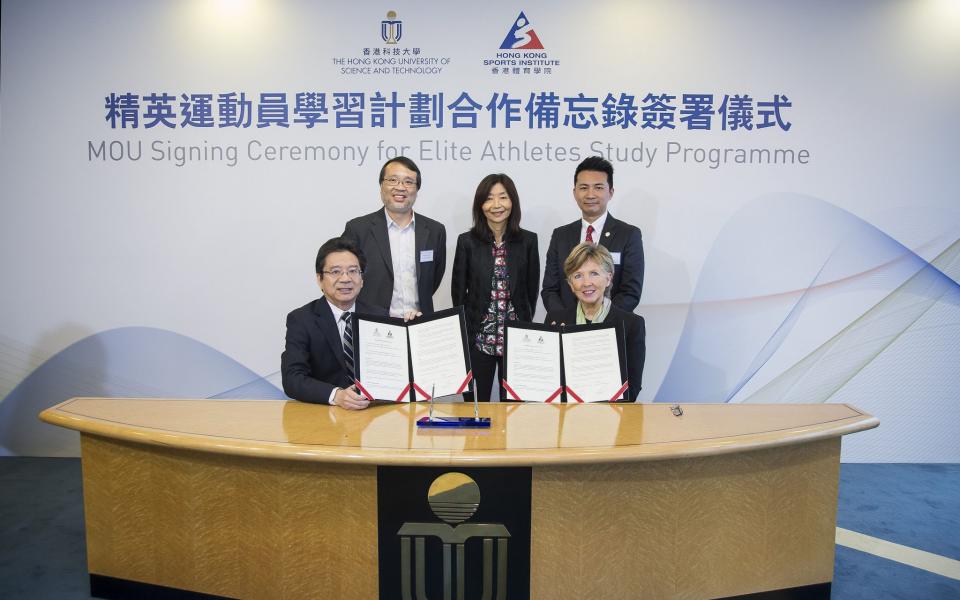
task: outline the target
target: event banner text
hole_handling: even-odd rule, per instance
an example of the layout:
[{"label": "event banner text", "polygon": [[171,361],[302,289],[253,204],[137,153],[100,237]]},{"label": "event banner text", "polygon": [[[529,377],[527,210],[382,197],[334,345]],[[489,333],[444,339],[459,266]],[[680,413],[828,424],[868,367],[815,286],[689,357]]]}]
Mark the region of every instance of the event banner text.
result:
[{"label": "event banner text", "polygon": [[131,92],[111,92],[105,96],[105,122],[113,129],[253,128],[328,127],[339,129],[348,128],[509,128],[586,130],[591,128],[716,130],[746,132],[773,128],[786,132],[793,126],[784,113],[793,105],[786,94],[759,97],[748,93],[649,93],[637,95],[617,91],[589,96],[582,92],[569,97],[549,90],[520,95],[498,92],[482,95],[475,93],[414,92],[403,97],[397,92],[265,92],[249,95],[245,92],[199,93],[172,93],[164,91],[140,94]]},{"label": "event banner text", "polygon": [[437,161],[458,162],[578,162],[587,156],[599,155],[618,163],[634,163],[646,168],[662,165],[684,164],[716,169],[726,165],[736,166],[765,165],[803,166],[811,162],[811,152],[804,148],[779,147],[705,146],[690,145],[675,141],[660,143],[643,142],[627,145],[595,140],[583,145],[488,139],[476,145],[448,139],[422,139],[410,144],[394,144],[382,139],[375,144],[273,144],[254,138],[240,144],[215,144],[205,141],[195,144],[177,144],[169,140],[156,139],[149,142],[122,140],[87,140],[87,160],[91,163],[147,163],[171,165],[177,167],[201,164],[217,164],[233,168],[242,161],[265,164],[281,162],[333,162],[364,166],[369,160],[378,163],[403,155],[425,162]]}]

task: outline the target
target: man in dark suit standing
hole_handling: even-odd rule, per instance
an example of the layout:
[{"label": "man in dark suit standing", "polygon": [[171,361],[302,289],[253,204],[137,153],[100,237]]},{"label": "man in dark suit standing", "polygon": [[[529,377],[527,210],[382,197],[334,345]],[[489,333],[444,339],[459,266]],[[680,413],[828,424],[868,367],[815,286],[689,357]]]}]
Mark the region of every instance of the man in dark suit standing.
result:
[{"label": "man in dark suit standing", "polygon": [[414,213],[413,208],[421,183],[421,171],[411,159],[402,156],[386,161],[379,174],[380,192],[384,208],[367,215],[352,219],[346,225],[343,236],[354,241],[369,260],[365,273],[366,285],[359,296],[362,301],[388,310],[391,316],[409,319],[420,313],[433,313],[433,295],[439,287],[445,271],[446,232],[442,224],[423,215]]},{"label": "man in dark suit standing", "polygon": [[644,260],[641,231],[637,227],[614,218],[607,210],[607,205],[614,193],[612,164],[601,156],[587,157],[576,167],[573,194],[582,214],[582,219],[553,230],[548,250],[541,297],[547,312],[563,311],[575,307],[577,301],[569,286],[564,283],[563,267],[564,261],[574,247],[585,242],[600,244],[609,250],[614,262],[614,272],[610,293],[612,304],[631,313],[639,303],[643,284]]},{"label": "man in dark suit standing", "polygon": [[348,409],[364,409],[370,403],[353,388],[353,313],[385,314],[385,310],[357,301],[357,297],[364,286],[364,273],[366,262],[363,254],[352,241],[341,238],[333,238],[322,245],[318,252],[315,265],[316,275],[323,296],[289,313],[286,323],[286,345],[281,357],[282,384],[284,391],[289,397],[306,402],[328,404]]}]

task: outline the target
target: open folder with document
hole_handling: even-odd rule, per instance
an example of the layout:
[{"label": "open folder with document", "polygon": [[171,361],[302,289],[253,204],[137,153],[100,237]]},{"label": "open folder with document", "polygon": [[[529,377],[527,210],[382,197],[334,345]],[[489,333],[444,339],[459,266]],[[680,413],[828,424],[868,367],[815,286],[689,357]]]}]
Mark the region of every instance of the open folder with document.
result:
[{"label": "open folder with document", "polygon": [[506,326],[503,385],[509,400],[544,402],[582,402],[617,401],[625,398],[629,387],[624,353],[618,340],[624,335],[616,325],[608,324],[569,326],[561,328],[539,324],[508,322]]},{"label": "open folder with document", "polygon": [[402,319],[358,314],[355,320],[354,348],[356,367],[355,385],[361,394],[371,400],[384,400],[399,402],[430,399],[432,391],[438,397],[462,393],[466,390],[472,378],[463,312],[461,306],[438,312],[404,323]]}]

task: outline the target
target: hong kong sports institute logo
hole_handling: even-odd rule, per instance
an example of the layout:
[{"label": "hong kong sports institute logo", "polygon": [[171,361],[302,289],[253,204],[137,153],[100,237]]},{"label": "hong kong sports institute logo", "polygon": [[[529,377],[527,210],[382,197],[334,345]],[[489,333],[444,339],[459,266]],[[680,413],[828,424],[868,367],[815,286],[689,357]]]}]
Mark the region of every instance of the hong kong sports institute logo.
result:
[{"label": "hong kong sports institute logo", "polygon": [[522,11],[514,21],[513,25],[500,46],[500,50],[542,50],[544,47],[533,28],[532,24]]}]

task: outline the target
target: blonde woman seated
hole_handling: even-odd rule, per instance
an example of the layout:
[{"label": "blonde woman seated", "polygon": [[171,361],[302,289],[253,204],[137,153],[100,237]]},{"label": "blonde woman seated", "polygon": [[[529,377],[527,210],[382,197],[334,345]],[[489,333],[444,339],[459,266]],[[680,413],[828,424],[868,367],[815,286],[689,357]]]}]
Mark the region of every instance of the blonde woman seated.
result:
[{"label": "blonde woman seated", "polygon": [[558,326],[569,326],[596,323],[619,325],[623,332],[623,339],[618,339],[626,359],[629,388],[627,396],[629,401],[636,401],[641,387],[642,374],[645,358],[645,323],[642,317],[614,306],[606,295],[613,279],[614,263],[611,255],[605,247],[584,242],[574,248],[564,262],[563,267],[566,280],[578,301],[574,308],[549,312],[543,323]]}]

